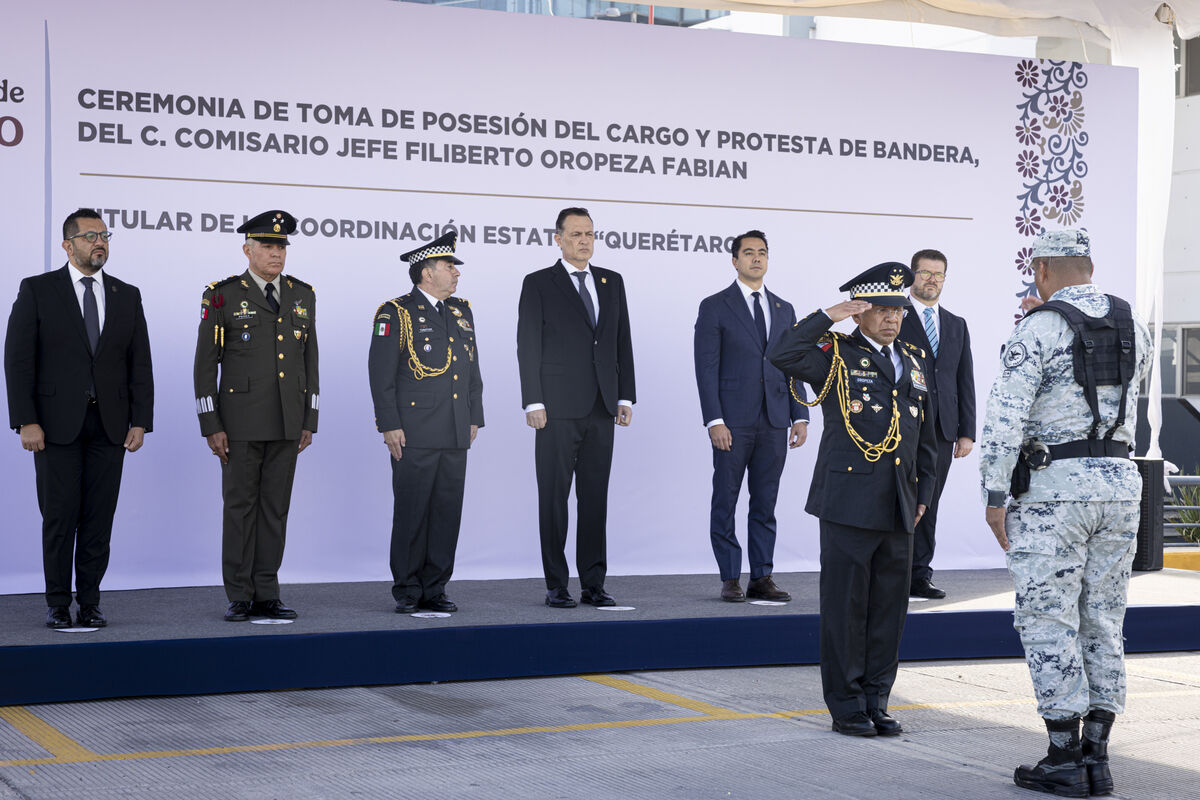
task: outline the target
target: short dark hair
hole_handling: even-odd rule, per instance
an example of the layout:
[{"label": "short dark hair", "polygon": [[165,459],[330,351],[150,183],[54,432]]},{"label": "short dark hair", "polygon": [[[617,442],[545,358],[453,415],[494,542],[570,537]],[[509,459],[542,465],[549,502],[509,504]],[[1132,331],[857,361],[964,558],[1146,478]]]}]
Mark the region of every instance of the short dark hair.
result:
[{"label": "short dark hair", "polygon": [[428,258],[412,264],[409,267],[409,275],[415,287],[420,284],[423,270],[427,267],[433,267],[437,259]]},{"label": "short dark hair", "polygon": [[948,261],[945,255],[941,252],[935,249],[924,249],[916,252],[912,257],[910,264],[911,270],[915,273],[919,260],[924,259],[938,261],[944,264],[946,273],[948,270]]},{"label": "short dark hair", "polygon": [[555,229],[555,234],[562,234],[566,218],[570,216],[581,216],[586,217],[591,221],[590,213],[586,208],[580,207],[569,207],[561,210],[556,218]]},{"label": "short dark hair", "polygon": [[747,238],[758,238],[762,240],[769,251],[769,246],[765,233],[759,230],[750,230],[734,238],[730,251],[732,256],[736,258],[741,246],[743,240]]},{"label": "short dark hair", "polygon": [[64,220],[62,228],[64,241],[78,233],[79,227],[77,220],[82,219],[94,219],[103,221],[101,216],[94,209],[86,208],[80,208],[71,214]]},{"label": "short dark hair", "polygon": [[1069,274],[1090,276],[1094,270],[1094,265],[1090,256],[1038,256],[1031,258],[1030,265],[1032,269],[1042,262],[1050,272],[1058,274]]}]

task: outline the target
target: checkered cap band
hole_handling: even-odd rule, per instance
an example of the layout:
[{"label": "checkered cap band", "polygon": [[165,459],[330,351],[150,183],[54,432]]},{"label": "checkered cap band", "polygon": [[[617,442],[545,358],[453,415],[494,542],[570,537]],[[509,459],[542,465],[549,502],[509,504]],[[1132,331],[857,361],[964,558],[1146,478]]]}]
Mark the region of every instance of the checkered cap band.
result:
[{"label": "checkered cap band", "polygon": [[416,251],[408,257],[408,264],[415,264],[427,259],[445,256],[454,257],[455,253],[454,249],[448,246],[439,244],[430,246]]},{"label": "checkered cap band", "polygon": [[860,296],[903,296],[903,292],[902,287],[895,287],[886,282],[869,282],[852,286],[850,292],[852,298]]}]

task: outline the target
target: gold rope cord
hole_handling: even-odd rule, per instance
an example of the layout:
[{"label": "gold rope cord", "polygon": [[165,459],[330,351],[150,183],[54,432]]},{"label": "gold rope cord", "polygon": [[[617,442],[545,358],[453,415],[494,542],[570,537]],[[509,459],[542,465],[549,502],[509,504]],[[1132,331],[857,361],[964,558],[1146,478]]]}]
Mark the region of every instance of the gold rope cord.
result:
[{"label": "gold rope cord", "polygon": [[393,303],[398,312],[402,326],[401,335],[405,342],[409,355],[409,366],[417,380],[439,376],[443,374],[449,369],[452,358],[452,348],[448,343],[446,361],[441,368],[430,367],[422,362],[414,348],[414,339],[411,316],[407,310],[398,304]]},{"label": "gold rope cord", "polygon": [[796,391],[794,378],[789,377],[789,390],[796,401],[804,406],[813,407],[822,402],[836,381],[839,404],[847,433],[869,462],[875,462],[886,453],[893,452],[898,446],[901,439],[899,432],[899,422],[900,416],[896,396],[892,396],[892,412],[888,430],[883,440],[877,444],[868,443],[852,425],[849,416],[849,382],[845,363],[840,356],[838,340],[837,336],[832,336],[832,357],[830,370],[820,393],[813,402],[805,402]]}]

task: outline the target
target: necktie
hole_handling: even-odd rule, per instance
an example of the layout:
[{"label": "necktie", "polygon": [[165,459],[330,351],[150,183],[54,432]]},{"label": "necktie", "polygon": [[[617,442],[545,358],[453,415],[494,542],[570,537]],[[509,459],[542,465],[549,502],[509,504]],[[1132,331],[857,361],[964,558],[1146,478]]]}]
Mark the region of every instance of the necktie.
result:
[{"label": "necktie", "polygon": [[443,302],[439,300],[435,306],[440,318],[444,325],[446,325],[445,308]]},{"label": "necktie", "polygon": [[585,282],[587,275],[587,271],[577,271],[574,275],[579,284],[579,293],[585,307],[591,327],[595,328],[597,323],[596,311],[592,299],[591,295],[586,286]]},{"label": "necktie", "polygon": [[924,311],[924,328],[928,339],[931,346],[932,354],[936,357],[938,353],[939,345],[939,340],[936,328],[933,319],[933,309],[928,307]]},{"label": "necktie", "polygon": [[274,287],[272,283],[267,283],[265,291],[268,304],[274,313],[279,313],[280,306],[274,294]]},{"label": "necktie", "polygon": [[762,343],[765,348],[767,340],[767,331],[765,318],[765,314],[761,305],[760,292],[756,291],[751,293],[754,300],[754,315],[755,323]]},{"label": "necktie", "polygon": [[98,306],[93,287],[95,277],[83,277],[81,280],[86,288],[83,300],[83,314],[86,332],[90,349],[93,355],[96,351],[100,334]]},{"label": "necktie", "polygon": [[881,349],[882,354],[892,366],[893,376],[893,380],[897,380],[900,378],[894,362],[892,359],[892,353],[890,347],[885,345]]}]

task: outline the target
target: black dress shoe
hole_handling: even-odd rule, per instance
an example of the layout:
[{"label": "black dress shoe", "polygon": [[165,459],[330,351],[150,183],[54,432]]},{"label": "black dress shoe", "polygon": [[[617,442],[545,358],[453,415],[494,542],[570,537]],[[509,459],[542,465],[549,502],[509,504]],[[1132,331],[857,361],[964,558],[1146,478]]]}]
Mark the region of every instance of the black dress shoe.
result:
[{"label": "black dress shoe", "polygon": [[910,596],[920,597],[930,599],[942,599],[946,597],[946,593],[942,590],[933,585],[930,579],[918,579],[912,581],[910,587]]},{"label": "black dress shoe", "polygon": [[257,601],[252,604],[249,612],[251,616],[260,616],[275,619],[285,619],[289,620],[298,618],[297,612],[292,609],[285,607],[279,599],[275,599],[264,601]]},{"label": "black dress shoe", "polygon": [[603,587],[588,589],[583,589],[581,593],[580,602],[591,605],[595,607],[608,607],[617,605],[615,599],[605,591]]},{"label": "black dress shoe", "polygon": [[723,582],[720,596],[723,601],[730,602],[746,602],[746,594],[742,591],[738,579],[731,579]]},{"label": "black dress shoe", "polygon": [[46,617],[45,626],[54,629],[61,629],[70,628],[72,625],[70,610],[68,606],[49,606]]},{"label": "black dress shoe", "polygon": [[440,594],[434,597],[421,600],[418,604],[419,608],[435,612],[450,613],[456,612],[458,608],[456,604],[448,599],[445,594]]},{"label": "black dress shoe", "polygon": [[578,605],[565,588],[561,587],[547,590],[545,602],[547,606],[554,608],[574,608]]},{"label": "black dress shoe", "polygon": [[870,709],[867,713],[878,734],[882,736],[895,736],[900,735],[903,731],[901,724],[896,720],[884,711],[877,709]]},{"label": "black dress shoe", "polygon": [[838,719],[833,719],[832,731],[849,736],[871,737],[877,735],[877,730],[866,712],[859,711]]},{"label": "black dress shoe", "polygon": [[405,598],[396,602],[395,613],[402,614],[408,614],[415,613],[418,609],[418,603],[416,598],[410,597],[405,597]]},{"label": "black dress shoe", "polygon": [[224,615],[224,620],[231,622],[244,622],[249,620],[251,607],[251,603],[247,601],[234,601],[230,602]]},{"label": "black dress shoe", "polygon": [[754,579],[749,582],[746,592],[746,597],[750,599],[757,599],[778,602],[787,602],[792,599],[790,594],[780,589],[774,583],[770,575],[758,579]]},{"label": "black dress shoe", "polygon": [[97,605],[85,605],[80,606],[77,617],[77,623],[79,627],[86,627],[99,628],[106,627],[107,621]]}]

